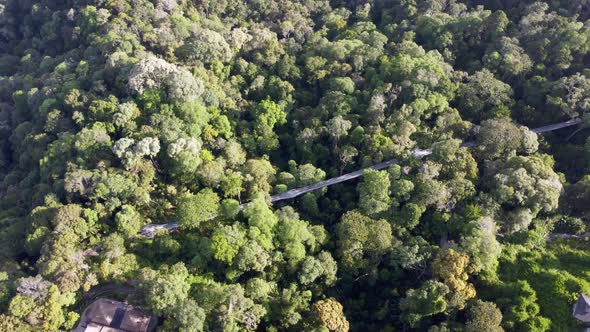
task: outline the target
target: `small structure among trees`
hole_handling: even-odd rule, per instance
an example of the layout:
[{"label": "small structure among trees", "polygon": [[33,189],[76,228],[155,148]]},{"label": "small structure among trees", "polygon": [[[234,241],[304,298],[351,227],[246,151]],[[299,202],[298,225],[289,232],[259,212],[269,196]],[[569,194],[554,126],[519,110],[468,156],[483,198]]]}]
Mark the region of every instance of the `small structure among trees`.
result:
[{"label": "small structure among trees", "polygon": [[580,294],[578,299],[573,307],[573,317],[583,322],[585,325],[590,326],[590,297],[584,294]]},{"label": "small structure among trees", "polygon": [[86,308],[82,316],[78,326],[73,332],[94,332],[105,331],[128,332],[150,332],[154,331],[157,323],[157,318],[146,312],[141,308],[132,306],[122,302],[105,299],[98,299]]}]

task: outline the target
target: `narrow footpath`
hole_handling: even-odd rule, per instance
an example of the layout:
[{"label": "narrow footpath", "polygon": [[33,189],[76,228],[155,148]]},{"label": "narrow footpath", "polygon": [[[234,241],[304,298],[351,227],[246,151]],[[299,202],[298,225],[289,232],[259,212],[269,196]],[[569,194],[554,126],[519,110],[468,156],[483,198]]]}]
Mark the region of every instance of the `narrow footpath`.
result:
[{"label": "narrow footpath", "polygon": [[[352,180],[363,175],[365,171],[370,169],[377,170],[385,169],[394,164],[399,163],[398,158],[386,161],[359,170],[303,187],[289,190],[282,193],[271,196],[271,201],[273,203],[284,200],[292,199],[301,195],[311,192],[336,184]],[[139,235],[152,238],[158,230],[173,230],[179,227],[177,223],[173,222],[164,224],[150,224],[143,227],[139,233]],[[574,126],[582,123],[582,119],[575,119],[567,121],[548,125],[531,129],[531,131],[538,134],[557,130],[568,127]],[[423,150],[419,149],[415,149],[411,153],[414,157],[420,159],[433,153],[430,149]],[[467,147],[473,147],[477,144],[474,142],[465,142],[460,146]],[[241,204],[241,208],[247,207],[248,203]]]}]

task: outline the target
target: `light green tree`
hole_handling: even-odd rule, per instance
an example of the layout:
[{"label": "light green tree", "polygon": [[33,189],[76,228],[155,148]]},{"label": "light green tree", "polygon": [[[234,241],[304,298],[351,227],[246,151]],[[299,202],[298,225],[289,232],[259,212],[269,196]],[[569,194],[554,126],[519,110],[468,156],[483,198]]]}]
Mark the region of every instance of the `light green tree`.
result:
[{"label": "light green tree", "polygon": [[388,174],[384,171],[368,170],[364,172],[362,179],[357,188],[359,195],[359,207],[365,214],[374,215],[389,209],[391,201],[389,194],[390,182]]},{"label": "light green tree", "polygon": [[216,217],[218,213],[220,200],[217,194],[207,187],[196,194],[186,193],[180,197],[176,211],[176,219],[180,227],[188,229],[198,229],[201,224]]}]

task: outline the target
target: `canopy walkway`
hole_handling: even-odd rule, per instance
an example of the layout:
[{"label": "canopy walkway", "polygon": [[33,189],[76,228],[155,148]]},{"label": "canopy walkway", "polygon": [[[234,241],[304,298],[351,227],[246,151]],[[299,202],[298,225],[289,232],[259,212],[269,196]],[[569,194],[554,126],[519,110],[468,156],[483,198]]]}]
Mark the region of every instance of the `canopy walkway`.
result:
[{"label": "canopy walkway", "polygon": [[[398,163],[399,159],[392,159],[352,172],[329,179],[307,186],[293,189],[271,196],[271,202],[276,202],[295,198],[306,193],[312,192],[332,185],[348,181],[362,176],[365,171],[370,169],[377,170],[385,169],[394,164]],[[173,222],[164,224],[152,224],[144,226],[138,234],[148,237],[153,237],[156,232],[163,229],[172,230],[179,228],[177,223]],[[580,124],[583,120],[579,119],[573,119],[568,121],[548,125],[531,129],[534,133],[541,133],[553,131]],[[424,150],[416,149],[411,152],[414,157],[419,159],[429,155],[433,152],[429,149]],[[465,142],[460,146],[467,147],[472,147],[477,144],[474,142]],[[241,208],[247,207],[248,203],[241,204]]]}]

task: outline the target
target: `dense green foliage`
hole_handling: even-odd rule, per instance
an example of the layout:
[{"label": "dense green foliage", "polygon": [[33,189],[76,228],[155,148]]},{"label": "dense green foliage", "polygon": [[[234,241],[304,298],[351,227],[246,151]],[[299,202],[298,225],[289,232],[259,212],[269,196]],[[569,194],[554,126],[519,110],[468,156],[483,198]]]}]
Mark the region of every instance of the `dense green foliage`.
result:
[{"label": "dense green foliage", "polygon": [[[158,314],[163,331],[540,331],[569,331],[578,325],[569,312],[578,292],[590,292],[590,250],[577,240],[546,242],[550,233],[584,234],[590,217],[590,37],[590,14],[586,1],[377,0],[371,1],[308,0],[189,1],[185,0],[0,0],[0,331],[55,331],[72,329],[83,310],[83,295],[98,285],[128,283],[137,290],[127,299]],[[381,171],[367,171],[361,178],[270,205],[270,196],[395,158],[401,162]],[[528,128],[575,118],[583,119],[581,126],[537,135]],[[137,234],[146,224],[178,222],[179,230],[158,232],[152,239]],[[432,154],[418,161],[410,151],[432,148]],[[461,145],[461,141],[477,142],[473,149]]]}]

